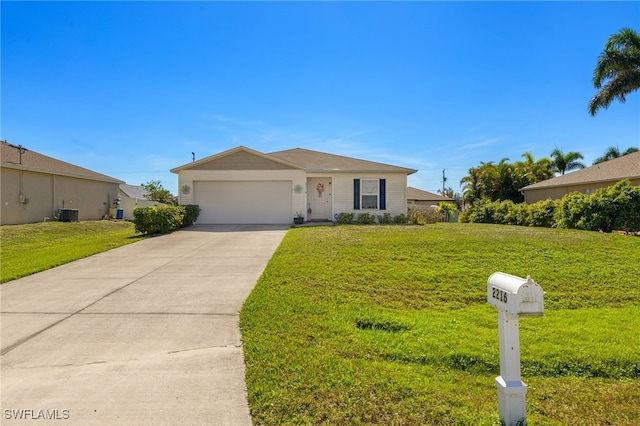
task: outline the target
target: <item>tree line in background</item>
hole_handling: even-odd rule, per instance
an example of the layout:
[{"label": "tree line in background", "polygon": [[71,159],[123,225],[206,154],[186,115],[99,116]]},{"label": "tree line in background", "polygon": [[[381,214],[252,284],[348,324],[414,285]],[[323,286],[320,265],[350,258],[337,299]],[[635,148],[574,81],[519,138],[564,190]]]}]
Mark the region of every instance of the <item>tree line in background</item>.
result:
[{"label": "tree line in background", "polygon": [[[585,164],[580,161],[584,158],[581,153],[572,151],[566,153],[556,147],[551,153],[550,157],[546,157],[536,160],[529,151],[521,155],[524,160],[510,163],[508,158],[504,158],[497,163],[491,162],[482,162],[479,166],[470,168],[467,176],[463,177],[460,183],[462,187],[462,201],[466,206],[484,198],[490,201],[503,201],[508,200],[518,204],[524,201],[524,197],[520,190],[521,188],[553,177],[557,174],[563,175],[569,171],[585,168]],[[596,159],[593,164],[596,164],[638,151],[637,147],[631,147],[622,152],[616,147],[609,147],[603,156]]]}]

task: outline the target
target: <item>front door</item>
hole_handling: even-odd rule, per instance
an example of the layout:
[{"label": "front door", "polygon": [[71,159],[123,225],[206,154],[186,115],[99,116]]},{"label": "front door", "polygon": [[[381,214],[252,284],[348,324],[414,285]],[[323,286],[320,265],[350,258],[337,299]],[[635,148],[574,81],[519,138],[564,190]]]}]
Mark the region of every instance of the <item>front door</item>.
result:
[{"label": "front door", "polygon": [[309,178],[307,184],[307,195],[308,209],[307,220],[331,220],[332,204],[332,187],[330,178]]}]

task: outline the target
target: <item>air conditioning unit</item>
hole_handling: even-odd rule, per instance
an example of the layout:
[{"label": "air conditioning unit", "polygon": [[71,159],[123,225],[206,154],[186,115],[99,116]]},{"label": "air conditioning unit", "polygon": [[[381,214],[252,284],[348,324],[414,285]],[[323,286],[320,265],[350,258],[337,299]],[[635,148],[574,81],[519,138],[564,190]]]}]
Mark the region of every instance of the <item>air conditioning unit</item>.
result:
[{"label": "air conditioning unit", "polygon": [[60,209],[59,212],[59,220],[63,222],[75,222],[79,221],[78,216],[78,209]]}]

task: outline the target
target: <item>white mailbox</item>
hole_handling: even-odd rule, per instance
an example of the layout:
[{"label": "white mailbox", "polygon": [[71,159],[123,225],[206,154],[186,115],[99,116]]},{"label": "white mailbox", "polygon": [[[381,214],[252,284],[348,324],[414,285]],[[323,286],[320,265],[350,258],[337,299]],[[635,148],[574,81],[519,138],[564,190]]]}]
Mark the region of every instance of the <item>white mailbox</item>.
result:
[{"label": "white mailbox", "polygon": [[487,286],[488,290],[487,299],[488,303],[513,315],[520,316],[540,316],[544,315],[543,291],[541,287],[528,276],[524,279],[519,277],[499,272],[496,272],[489,277]]},{"label": "white mailbox", "polygon": [[501,423],[507,426],[526,425],[526,400],[527,386],[521,379],[518,318],[525,316],[544,316],[543,289],[529,277],[523,278],[499,272],[496,272],[489,277],[487,284],[487,299],[488,303],[498,308],[498,328],[500,351],[500,376],[495,379],[498,395],[499,414]]}]

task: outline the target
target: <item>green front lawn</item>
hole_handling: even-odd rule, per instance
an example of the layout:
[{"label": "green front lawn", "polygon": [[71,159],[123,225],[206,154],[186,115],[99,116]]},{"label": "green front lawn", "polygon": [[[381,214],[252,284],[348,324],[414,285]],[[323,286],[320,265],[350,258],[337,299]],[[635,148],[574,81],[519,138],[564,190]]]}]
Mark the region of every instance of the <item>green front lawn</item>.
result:
[{"label": "green front lawn", "polygon": [[486,302],[486,281],[493,272],[500,271],[520,276],[529,275],[545,289],[545,317],[520,320],[523,381],[529,385],[527,400],[529,424],[562,425],[637,424],[640,414],[640,291],[639,271],[640,238],[582,231],[471,224],[438,224],[427,226],[348,226],[290,229],[241,311],[241,320],[250,406],[255,424],[364,424],[409,425],[424,424],[499,425],[494,379],[499,373],[497,310]]},{"label": "green front lawn", "polygon": [[138,241],[143,237],[135,234],[133,223],[122,221],[85,221],[81,222],[47,222],[18,225],[6,225],[0,227],[0,279],[2,283],[38,272],[98,253]]}]

